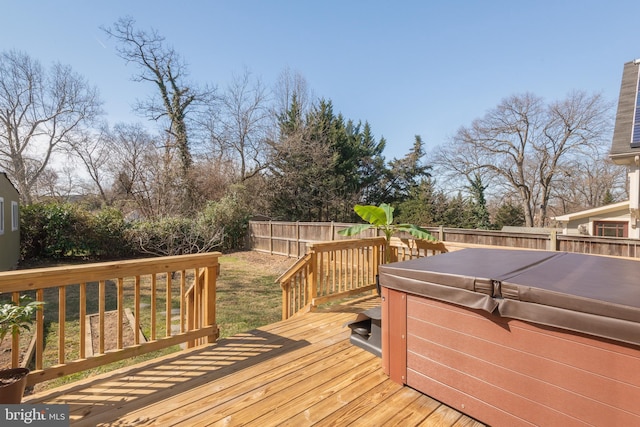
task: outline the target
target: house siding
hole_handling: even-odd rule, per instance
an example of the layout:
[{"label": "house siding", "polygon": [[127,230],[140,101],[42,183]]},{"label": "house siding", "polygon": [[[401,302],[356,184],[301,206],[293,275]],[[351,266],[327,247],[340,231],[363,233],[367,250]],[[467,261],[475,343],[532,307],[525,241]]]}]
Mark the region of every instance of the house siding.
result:
[{"label": "house siding", "polygon": [[5,174],[0,172],[0,197],[3,201],[2,205],[3,209],[3,224],[2,228],[3,232],[0,235],[0,271],[10,270],[15,268],[18,264],[20,253],[20,233],[19,226],[16,230],[12,225],[12,206],[19,201],[19,194],[13,185],[9,180]]}]

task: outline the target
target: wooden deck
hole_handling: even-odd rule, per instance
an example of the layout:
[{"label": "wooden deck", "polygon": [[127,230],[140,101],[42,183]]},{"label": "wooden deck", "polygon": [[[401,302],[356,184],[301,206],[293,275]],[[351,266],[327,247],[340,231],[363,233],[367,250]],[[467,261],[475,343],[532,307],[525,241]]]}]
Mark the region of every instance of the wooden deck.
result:
[{"label": "wooden deck", "polygon": [[355,318],[356,313],[380,303],[377,298],[368,298],[346,305],[336,306],[330,310],[309,313],[219,341],[215,344],[187,350],[25,398],[25,403],[69,404],[72,425],[85,426],[166,426],[253,425],[258,426],[281,425],[356,425],[373,426],[394,425],[483,426],[476,421],[410,388],[401,386],[389,380],[382,371],[380,359],[349,343],[349,328],[344,325]]}]

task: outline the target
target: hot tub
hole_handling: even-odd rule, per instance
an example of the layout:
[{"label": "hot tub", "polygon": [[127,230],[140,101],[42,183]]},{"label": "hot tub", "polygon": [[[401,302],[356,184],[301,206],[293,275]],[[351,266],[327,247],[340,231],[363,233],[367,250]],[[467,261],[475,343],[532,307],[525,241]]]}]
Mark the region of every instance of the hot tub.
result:
[{"label": "hot tub", "polygon": [[465,249],[460,251],[380,266],[380,279],[382,298],[382,366],[393,380],[414,388],[485,423],[496,426],[533,425],[640,425],[640,261],[561,252],[490,249]]}]

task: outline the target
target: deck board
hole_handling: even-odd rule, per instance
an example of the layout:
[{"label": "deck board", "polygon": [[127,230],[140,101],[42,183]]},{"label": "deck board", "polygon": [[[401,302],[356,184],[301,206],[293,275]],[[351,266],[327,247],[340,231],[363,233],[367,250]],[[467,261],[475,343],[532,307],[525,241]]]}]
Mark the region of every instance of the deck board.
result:
[{"label": "deck board", "polygon": [[482,424],[410,388],[394,383],[382,372],[380,359],[349,343],[350,330],[344,325],[355,318],[355,314],[380,303],[374,298],[368,298],[322,311],[309,313],[238,335],[220,340],[215,344],[183,351],[24,398],[24,403],[69,403],[72,425],[83,426],[115,425],[122,426],[186,426],[245,425],[249,426],[292,425],[426,425],[478,427]]}]

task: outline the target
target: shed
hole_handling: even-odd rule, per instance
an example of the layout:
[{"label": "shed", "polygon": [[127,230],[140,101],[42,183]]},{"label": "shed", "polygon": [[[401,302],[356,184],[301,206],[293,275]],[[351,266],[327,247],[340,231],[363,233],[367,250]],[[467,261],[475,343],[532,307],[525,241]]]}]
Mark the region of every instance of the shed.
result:
[{"label": "shed", "polygon": [[562,229],[562,234],[567,235],[585,235],[605,237],[630,238],[640,239],[639,229],[631,224],[631,216],[629,208],[629,200],[621,202],[554,217],[552,219],[558,222]]},{"label": "shed", "polygon": [[19,208],[19,193],[8,177],[6,173],[0,171],[0,271],[10,270],[16,268],[20,257],[20,231]]}]

